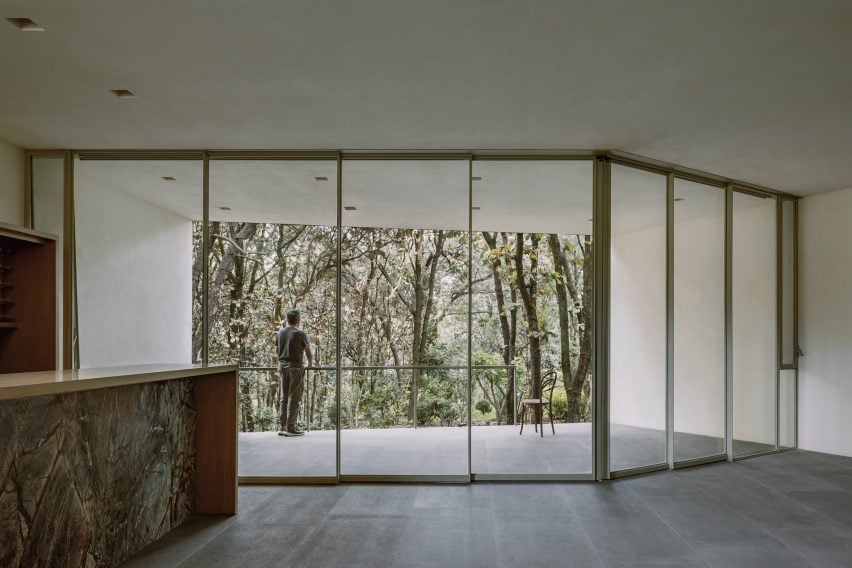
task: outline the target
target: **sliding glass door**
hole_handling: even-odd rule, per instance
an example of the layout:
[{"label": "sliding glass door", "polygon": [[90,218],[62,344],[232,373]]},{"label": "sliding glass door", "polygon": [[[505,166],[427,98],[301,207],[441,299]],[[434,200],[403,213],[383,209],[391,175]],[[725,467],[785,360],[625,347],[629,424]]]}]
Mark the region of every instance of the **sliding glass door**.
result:
[{"label": "sliding glass door", "polygon": [[[211,160],[209,176],[209,332],[209,362],[239,364],[239,475],[243,478],[335,478],[337,474],[336,395],[336,298],[337,264],[336,246],[337,160]],[[277,371],[278,357],[275,338],[291,309],[300,311],[300,328],[307,334],[313,355],[313,365],[301,373],[301,390],[296,382],[283,384]],[[281,411],[293,390],[300,402],[289,410],[295,412],[295,427],[305,433],[298,437],[282,436]],[[202,224],[195,224],[196,236],[201,234]]]},{"label": "sliding glass door", "polygon": [[348,160],[343,162],[341,249],[341,336],[340,473],[348,479],[408,477],[467,481],[469,475],[468,418],[468,210],[469,160]]},{"label": "sliding glass door", "polygon": [[592,475],[593,307],[593,253],[592,162],[588,160],[477,160],[473,162],[472,237],[472,348],[473,362],[472,471],[476,479],[496,479],[514,476],[529,478],[560,478]]}]

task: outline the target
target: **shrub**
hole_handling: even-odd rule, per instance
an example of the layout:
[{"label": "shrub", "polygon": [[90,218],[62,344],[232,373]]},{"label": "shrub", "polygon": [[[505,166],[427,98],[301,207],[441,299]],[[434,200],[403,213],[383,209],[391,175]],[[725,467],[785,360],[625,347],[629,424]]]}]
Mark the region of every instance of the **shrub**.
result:
[{"label": "shrub", "polygon": [[491,412],[493,407],[487,400],[480,400],[475,404],[474,408],[478,411],[483,415],[485,415]]}]

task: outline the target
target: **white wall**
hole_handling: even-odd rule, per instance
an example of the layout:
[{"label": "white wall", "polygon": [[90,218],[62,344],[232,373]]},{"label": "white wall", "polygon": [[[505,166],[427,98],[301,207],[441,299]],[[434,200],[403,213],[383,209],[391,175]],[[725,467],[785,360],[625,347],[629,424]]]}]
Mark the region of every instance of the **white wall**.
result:
[{"label": "white wall", "polygon": [[0,222],[20,226],[24,226],[24,193],[23,188],[24,174],[23,170],[24,160],[24,154],[22,149],[0,139]]},{"label": "white wall", "polygon": [[849,243],[852,236],[852,189],[806,197],[800,201],[800,255],[799,268],[800,290],[799,298],[800,336],[799,343],[805,355],[799,359],[799,448],[852,456],[852,248]]},{"label": "white wall", "polygon": [[191,359],[191,289],[192,243],[191,221],[152,204],[80,176],[75,182],[77,267],[81,368],[148,363],[189,363]]}]

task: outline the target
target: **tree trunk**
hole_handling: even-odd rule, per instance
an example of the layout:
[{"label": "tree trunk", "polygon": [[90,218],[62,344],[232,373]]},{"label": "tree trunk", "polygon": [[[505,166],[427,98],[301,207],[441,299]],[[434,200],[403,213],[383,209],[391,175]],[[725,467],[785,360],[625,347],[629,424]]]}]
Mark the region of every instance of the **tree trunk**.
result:
[{"label": "tree trunk", "polygon": [[[506,301],[501,270],[502,263],[501,257],[498,253],[497,233],[481,232],[492,253],[493,258],[490,266],[495,293],[500,324],[501,335],[503,343],[502,354],[504,365],[513,365],[515,357],[515,337],[510,320],[510,315],[506,309]],[[514,402],[515,396],[513,374],[507,372],[507,389],[504,403],[506,420],[507,424],[514,424]],[[516,309],[513,305],[510,311],[512,320],[516,319]]]},{"label": "tree trunk", "polygon": [[[524,233],[517,233],[515,253],[515,275],[518,290],[521,296],[527,323],[527,328],[530,356],[530,388],[532,397],[541,397],[541,351],[540,328],[537,305],[537,276],[539,235],[530,233],[530,247],[528,256],[530,260],[529,278],[525,278],[524,261]],[[534,418],[538,421],[541,410],[538,406]]]}]

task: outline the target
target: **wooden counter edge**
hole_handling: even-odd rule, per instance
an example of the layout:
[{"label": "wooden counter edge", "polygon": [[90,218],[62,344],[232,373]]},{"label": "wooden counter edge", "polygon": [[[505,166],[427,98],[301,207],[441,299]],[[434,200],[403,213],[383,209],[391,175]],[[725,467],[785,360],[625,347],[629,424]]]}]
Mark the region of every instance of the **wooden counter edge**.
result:
[{"label": "wooden counter edge", "polygon": [[237,408],[238,376],[235,370],[212,375],[208,375],[194,381],[196,412],[196,472],[193,514],[222,514],[233,515],[237,513],[237,459]]},{"label": "wooden counter edge", "polygon": [[61,381],[51,381],[40,383],[22,385],[4,386],[2,382],[3,375],[0,373],[0,401],[42,396],[64,394],[106,388],[171,380],[194,378],[204,379],[224,373],[236,372],[238,367],[234,365],[225,365],[215,367],[168,370],[142,371],[136,373],[85,379]]}]

